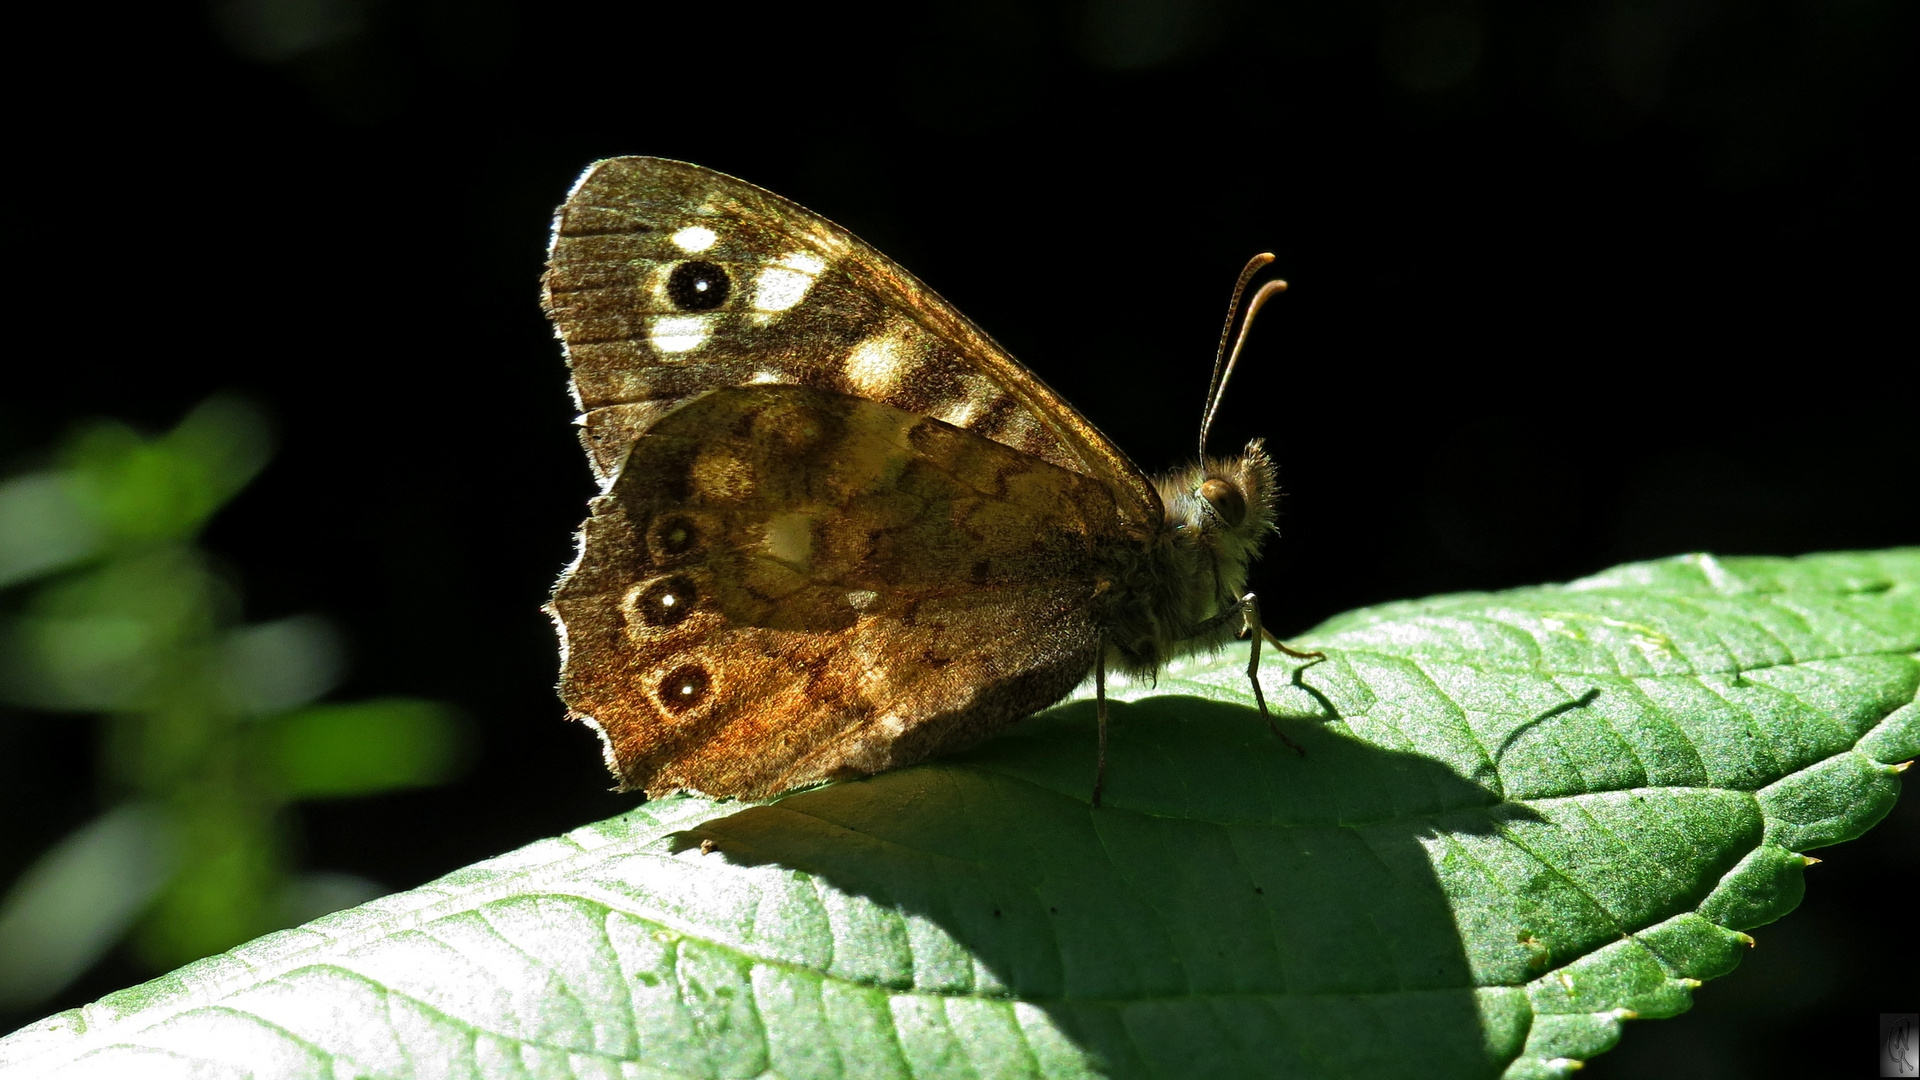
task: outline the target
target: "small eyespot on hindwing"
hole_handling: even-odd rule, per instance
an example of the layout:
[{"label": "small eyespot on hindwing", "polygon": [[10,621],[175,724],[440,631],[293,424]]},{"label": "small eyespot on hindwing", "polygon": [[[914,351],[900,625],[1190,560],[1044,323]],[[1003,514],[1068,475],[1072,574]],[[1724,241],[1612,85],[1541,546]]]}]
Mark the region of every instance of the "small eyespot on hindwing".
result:
[{"label": "small eyespot on hindwing", "polygon": [[692,612],[699,598],[698,591],[691,581],[682,575],[673,575],[655,581],[646,586],[634,603],[634,608],[643,622],[650,626],[664,628],[677,624]]},{"label": "small eyespot on hindwing", "polygon": [[663,706],[674,712],[681,712],[700,704],[707,695],[710,685],[710,679],[705,669],[698,664],[687,664],[674,669],[663,678],[658,688],[658,696]]}]

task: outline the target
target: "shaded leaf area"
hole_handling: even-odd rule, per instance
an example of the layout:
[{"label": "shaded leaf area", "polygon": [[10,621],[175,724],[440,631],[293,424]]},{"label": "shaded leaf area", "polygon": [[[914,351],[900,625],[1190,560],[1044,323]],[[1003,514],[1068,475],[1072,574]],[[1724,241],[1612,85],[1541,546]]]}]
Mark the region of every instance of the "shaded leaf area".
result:
[{"label": "shaded leaf area", "polygon": [[169,1075],[803,1077],[1350,1076],[1408,1067],[1436,1076],[1557,1076],[1616,1041],[1623,1020],[1683,1012],[1694,985],[1736,967],[1750,929],[1790,911],[1803,892],[1801,851],[1859,835],[1898,797],[1898,764],[1920,752],[1920,549],[1787,560],[1692,557],[1622,568],[1566,586],[1428,599],[1349,613],[1300,639],[1328,654],[1323,663],[1262,669],[1267,693],[1305,757],[1277,742],[1250,708],[1238,650],[1117,691],[1105,808],[1091,809],[1092,703],[1074,701],[947,761],[744,806],[675,797],[250,945],[17,1032],[0,1044],[0,1064],[51,1075],[108,1075],[163,1064]]}]

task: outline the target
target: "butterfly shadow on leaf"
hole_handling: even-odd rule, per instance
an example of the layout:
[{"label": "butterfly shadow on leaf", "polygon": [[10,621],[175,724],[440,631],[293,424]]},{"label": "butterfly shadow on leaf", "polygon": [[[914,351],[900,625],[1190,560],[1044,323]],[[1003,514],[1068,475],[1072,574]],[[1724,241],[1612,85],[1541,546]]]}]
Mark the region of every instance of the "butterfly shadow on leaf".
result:
[{"label": "butterfly shadow on leaf", "polygon": [[[1455,911],[1435,877],[1428,846],[1529,813],[1426,757],[1381,749],[1305,721],[1282,721],[1305,758],[1275,739],[1257,709],[1185,695],[1113,703],[1107,804],[1095,810],[1087,801],[1095,706],[1078,700],[1047,712],[974,749],[920,766],[805,791],[707,822],[676,837],[677,847],[740,866],[776,866],[805,873],[841,894],[828,977],[948,997],[1024,1002],[1041,1008],[1101,1076],[1229,1076],[1356,1075],[1419,1060],[1442,1075],[1497,1072],[1526,1039],[1525,1009],[1492,1010],[1475,986],[1492,966],[1524,982],[1541,962],[1514,933],[1513,957],[1467,959]],[[883,957],[870,955],[876,935],[842,936],[857,911],[895,925]]]}]

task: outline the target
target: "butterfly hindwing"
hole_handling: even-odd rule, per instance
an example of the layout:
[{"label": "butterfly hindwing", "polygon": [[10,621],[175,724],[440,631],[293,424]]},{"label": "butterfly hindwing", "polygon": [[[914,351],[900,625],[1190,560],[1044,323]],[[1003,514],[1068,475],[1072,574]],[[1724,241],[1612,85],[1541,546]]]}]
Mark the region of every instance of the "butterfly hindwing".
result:
[{"label": "butterfly hindwing", "polygon": [[713,794],[760,795],[831,776],[879,771],[970,740],[1064,695],[1090,667],[1098,639],[1089,611],[1101,587],[1101,554],[1123,541],[1122,524],[1110,491],[1094,480],[929,417],[837,392],[788,384],[717,390],[665,415],[638,438],[583,531],[582,557],[558,589],[552,606],[568,643],[561,692],[576,712],[599,725],[623,785],[657,793],[686,786]]}]

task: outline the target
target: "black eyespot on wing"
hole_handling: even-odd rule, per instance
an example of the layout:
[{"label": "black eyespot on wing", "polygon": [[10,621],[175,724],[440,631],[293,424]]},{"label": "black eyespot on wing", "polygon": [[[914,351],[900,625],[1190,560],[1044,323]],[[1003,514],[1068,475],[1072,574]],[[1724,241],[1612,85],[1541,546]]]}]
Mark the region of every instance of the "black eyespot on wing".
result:
[{"label": "black eyespot on wing", "polygon": [[699,546],[700,538],[698,527],[688,516],[675,514],[661,520],[655,525],[653,546],[659,553],[669,556],[686,554]]},{"label": "black eyespot on wing", "polygon": [[711,263],[697,260],[682,263],[670,273],[666,289],[669,299],[680,309],[686,311],[706,311],[719,307],[730,293],[730,279],[725,270]]},{"label": "black eyespot on wing", "polygon": [[681,712],[696,706],[704,700],[710,690],[710,679],[705,669],[698,664],[687,664],[673,670],[664,677],[658,688],[658,696],[663,706],[674,712]]},{"label": "black eyespot on wing", "polygon": [[699,598],[698,590],[689,579],[679,574],[654,581],[643,590],[634,605],[635,611],[646,625],[663,628],[675,625],[692,612]]}]

